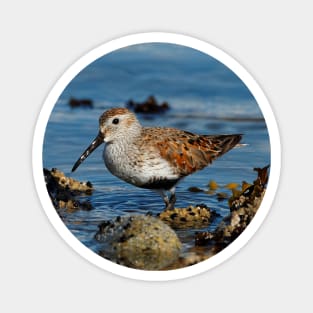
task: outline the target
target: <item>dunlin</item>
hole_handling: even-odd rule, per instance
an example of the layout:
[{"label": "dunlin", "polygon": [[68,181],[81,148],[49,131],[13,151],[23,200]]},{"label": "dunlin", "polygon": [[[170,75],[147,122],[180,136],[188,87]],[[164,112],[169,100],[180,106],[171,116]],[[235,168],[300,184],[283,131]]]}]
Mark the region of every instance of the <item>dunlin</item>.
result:
[{"label": "dunlin", "polygon": [[183,178],[207,166],[215,159],[228,151],[238,144],[241,139],[241,134],[221,135],[199,135],[173,128],[146,127],[142,127],[135,115],[126,108],[113,108],[103,113],[99,119],[99,132],[97,136],[90,145],[83,153],[72,168],[72,173],[101,143],[106,143],[103,154],[103,158],[106,166],[112,174],[129,183],[138,187],[150,189],[157,191],[162,197],[165,203],[167,209],[173,209],[176,201],[175,188],[178,182]]}]

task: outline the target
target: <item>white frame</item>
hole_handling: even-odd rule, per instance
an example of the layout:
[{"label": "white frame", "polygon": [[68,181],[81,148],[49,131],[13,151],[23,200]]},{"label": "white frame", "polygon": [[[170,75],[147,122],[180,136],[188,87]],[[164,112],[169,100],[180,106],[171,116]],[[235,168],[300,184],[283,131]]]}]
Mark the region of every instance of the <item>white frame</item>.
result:
[{"label": "white frame", "polygon": [[[281,164],[281,150],[279,133],[276,121],[268,100],[261,89],[253,78],[238,62],[221,50],[206,42],[184,35],[169,33],[154,32],[130,35],[110,41],[94,49],[83,56],[67,69],[54,86],[46,99],[39,115],[34,134],[33,145],[33,175],[40,201],[49,219],[60,235],[72,248],[87,260],[101,268],[116,274],[130,278],[151,281],[163,281],[174,280],[193,276],[213,268],[229,258],[247,243],[260,226],[267,214],[273,201],[278,186]],[[270,176],[265,196],[257,213],[245,231],[232,243],[213,257],[194,265],[180,269],[164,271],[152,271],[138,270],[119,265],[105,259],[95,253],[79,241],[70,231],[59,217],[48,195],[43,174],[43,167],[42,152],[45,129],[54,105],[65,88],[81,70],[100,57],[118,49],[132,45],[153,42],[177,44],[193,48],[211,56],[218,60],[238,75],[252,93],[260,107],[267,124],[270,138],[271,154],[271,165]]]}]

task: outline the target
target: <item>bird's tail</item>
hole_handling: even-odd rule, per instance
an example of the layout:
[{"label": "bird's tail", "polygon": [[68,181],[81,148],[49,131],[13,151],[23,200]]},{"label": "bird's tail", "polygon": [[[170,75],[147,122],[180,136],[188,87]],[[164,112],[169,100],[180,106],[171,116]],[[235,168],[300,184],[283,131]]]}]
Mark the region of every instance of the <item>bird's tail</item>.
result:
[{"label": "bird's tail", "polygon": [[230,135],[220,135],[212,136],[212,138],[210,138],[214,144],[218,153],[218,157],[224,154],[233,148],[236,147],[242,146],[243,145],[239,143],[242,138],[242,134],[234,134]]}]

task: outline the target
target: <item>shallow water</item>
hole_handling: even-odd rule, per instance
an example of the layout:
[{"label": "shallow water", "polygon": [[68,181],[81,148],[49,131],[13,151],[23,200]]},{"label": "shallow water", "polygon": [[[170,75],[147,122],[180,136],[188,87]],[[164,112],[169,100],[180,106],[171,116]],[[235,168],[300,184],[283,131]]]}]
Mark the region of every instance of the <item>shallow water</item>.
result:
[{"label": "shallow water", "polygon": [[[241,183],[243,181],[251,182],[257,177],[253,167],[263,167],[270,163],[269,137],[263,116],[251,94],[239,79],[223,65],[211,58],[193,50],[171,45],[160,46],[153,44],[140,48],[132,47],[105,57],[93,63],[77,76],[61,95],[52,113],[46,129],[43,151],[43,166],[49,169],[53,167],[60,169],[67,175],[79,180],[92,182],[95,190],[91,196],[83,197],[91,202],[95,209],[90,211],[79,211],[72,213],[63,212],[65,223],[76,237],[95,252],[99,252],[100,246],[93,240],[98,224],[104,220],[131,213],[143,214],[149,211],[155,215],[161,211],[164,205],[160,196],[152,191],[138,188],[128,184],[111,175],[105,167],[102,158],[103,146],[99,148],[85,160],[75,172],[71,174],[71,169],[74,163],[95,137],[98,131],[98,118],[106,108],[120,106],[125,106],[126,101],[132,98],[136,101],[142,101],[153,93],[159,101],[168,101],[172,109],[166,113],[158,115],[137,115],[144,126],[161,126],[174,127],[202,134],[223,134],[240,133],[244,134],[243,141],[248,146],[233,149],[205,169],[185,178],[177,187],[176,192],[177,197],[176,208],[203,203],[221,215],[207,229],[212,230],[217,226],[223,216],[229,213],[227,201],[218,201],[215,195],[209,195],[201,192],[195,193],[188,191],[189,187],[194,186],[207,190],[209,180],[214,179],[221,187],[231,182]],[[71,96],[79,98],[93,98],[94,109],[70,109],[67,102]],[[177,232],[184,245],[184,252],[193,245],[195,228],[190,230]],[[222,187],[219,192],[225,191],[230,195],[230,191]]]}]

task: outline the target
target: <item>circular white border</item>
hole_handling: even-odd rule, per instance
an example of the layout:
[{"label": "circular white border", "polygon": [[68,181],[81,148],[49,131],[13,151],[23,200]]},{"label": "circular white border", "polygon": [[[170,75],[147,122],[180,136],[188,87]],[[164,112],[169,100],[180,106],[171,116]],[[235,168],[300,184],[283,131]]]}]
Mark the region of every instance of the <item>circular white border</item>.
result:
[{"label": "circular white border", "polygon": [[[166,281],[190,277],[211,269],[229,258],[247,243],[260,226],[267,214],[273,201],[278,186],[281,164],[281,151],[279,133],[275,118],[268,101],[261,89],[251,75],[236,61],[224,52],[210,44],[188,36],[170,33],[153,32],[130,35],[110,41],[94,49],[75,62],[59,79],[47,97],[38,118],[34,134],[32,155],[34,180],[41,203],[49,219],[60,235],[72,248],[87,260],[101,268],[121,276],[135,279],[151,281]],[[257,213],[245,231],[232,243],[216,255],[206,260],[192,266],[174,270],[162,271],[152,271],[138,270],[119,265],[107,260],[93,252],[78,240],[65,225],[59,217],[49,197],[44,180],[43,169],[42,150],[45,131],[52,110],[62,92],[81,70],[100,57],[118,49],[132,45],[153,42],[178,44],[196,49],[217,59],[235,73],[244,82],[255,98],[262,112],[267,124],[270,139],[271,153],[271,171],[266,193]]]}]

